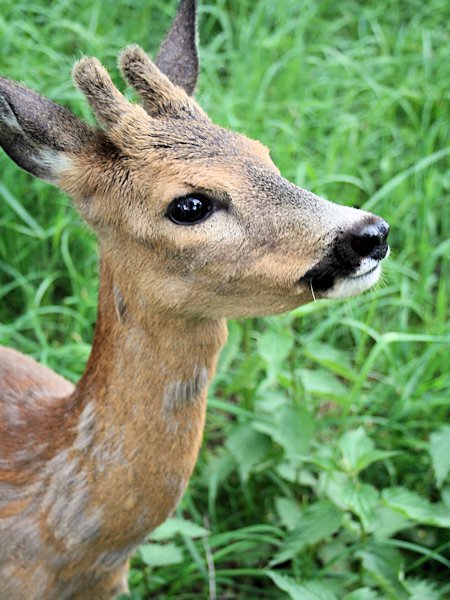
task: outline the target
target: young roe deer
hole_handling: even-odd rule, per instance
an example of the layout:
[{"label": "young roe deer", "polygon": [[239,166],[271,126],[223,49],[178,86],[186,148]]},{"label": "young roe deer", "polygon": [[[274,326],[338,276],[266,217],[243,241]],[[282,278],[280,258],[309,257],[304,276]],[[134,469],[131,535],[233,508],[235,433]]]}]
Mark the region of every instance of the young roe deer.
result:
[{"label": "young roe deer", "polygon": [[0,78],[0,142],[7,154],[22,168],[69,193],[80,213],[98,236],[100,249],[100,285],[97,322],[91,354],[84,374],[76,386],[17,351],[2,347],[0,354],[0,599],[7,600],[108,600],[127,590],[126,577],[129,557],[150,532],[171,514],[184,492],[196,460],[204,426],[207,389],[227,334],[225,319],[281,313],[320,297],[346,298],[364,291],[378,280],[381,260],[387,255],[388,223],[371,214],[325,201],[285,180],[271,161],[268,151],[262,144],[214,125],[192,97],[198,74],[195,0],[181,0],[172,28],[161,45],[155,65],[138,46],[126,47],[120,58],[121,73],[142,99],[142,105],[130,104],[114,85],[97,58],[82,58],[72,70],[75,83],[85,95],[102,128],[94,129],[64,109],[17,83]]}]

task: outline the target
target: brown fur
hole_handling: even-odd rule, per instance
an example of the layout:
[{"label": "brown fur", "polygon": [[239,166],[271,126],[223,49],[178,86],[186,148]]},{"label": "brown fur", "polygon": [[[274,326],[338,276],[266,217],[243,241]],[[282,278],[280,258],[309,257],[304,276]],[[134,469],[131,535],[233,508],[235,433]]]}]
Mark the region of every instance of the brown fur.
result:
[{"label": "brown fur", "polygon": [[[207,388],[226,337],[225,318],[280,313],[310,301],[317,285],[317,296],[357,294],[374,282],[366,276],[386,254],[386,227],[377,216],[331,204],[283,179],[262,144],[214,125],[192,97],[198,65],[192,49],[195,36],[195,1],[182,0],[175,22],[157,56],[162,71],[136,45],[125,49],[120,59],[121,72],[142,98],[143,105],[131,105],[116,88],[97,59],[84,58],[75,65],[73,76],[105,130],[91,128],[66,111],[14,82],[0,78],[0,141],[8,154],[23,168],[63,188],[99,238],[101,267],[98,317],[92,350],[85,372],[75,388],[54,373],[13,350],[0,349],[0,600],[109,600],[125,589],[128,559],[140,542],[174,510],[189,480],[201,441],[205,416]],[[192,193],[210,196],[215,208],[206,220],[191,226],[176,225],[166,215],[172,200]],[[350,242],[374,239],[370,253],[357,253]]]}]

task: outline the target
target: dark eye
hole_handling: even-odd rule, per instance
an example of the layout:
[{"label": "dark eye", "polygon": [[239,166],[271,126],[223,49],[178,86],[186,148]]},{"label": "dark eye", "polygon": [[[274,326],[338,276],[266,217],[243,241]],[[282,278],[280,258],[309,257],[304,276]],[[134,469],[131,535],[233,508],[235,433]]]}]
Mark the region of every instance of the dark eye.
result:
[{"label": "dark eye", "polygon": [[190,195],[178,198],[172,201],[168,208],[167,215],[174,223],[182,225],[189,225],[197,223],[203,220],[208,216],[212,209],[212,201],[208,198],[200,194]]}]

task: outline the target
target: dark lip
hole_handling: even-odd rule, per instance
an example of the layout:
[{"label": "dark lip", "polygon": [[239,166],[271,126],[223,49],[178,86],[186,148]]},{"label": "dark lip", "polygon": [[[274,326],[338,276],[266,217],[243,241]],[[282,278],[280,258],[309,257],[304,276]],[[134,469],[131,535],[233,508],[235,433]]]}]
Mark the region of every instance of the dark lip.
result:
[{"label": "dark lip", "polygon": [[333,287],[337,279],[339,280],[349,278],[347,279],[357,280],[367,276],[377,269],[381,261],[378,259],[373,268],[359,275],[352,275],[360,266],[360,262],[357,264],[344,264],[336,260],[335,256],[328,256],[307,272],[299,281],[298,284],[313,288],[315,292],[325,292]]},{"label": "dark lip", "polygon": [[328,255],[307,272],[298,282],[300,285],[304,285],[308,287],[312,286],[315,292],[325,292],[333,287],[337,278],[341,279],[350,276],[360,265],[346,265],[341,263],[332,255]]}]

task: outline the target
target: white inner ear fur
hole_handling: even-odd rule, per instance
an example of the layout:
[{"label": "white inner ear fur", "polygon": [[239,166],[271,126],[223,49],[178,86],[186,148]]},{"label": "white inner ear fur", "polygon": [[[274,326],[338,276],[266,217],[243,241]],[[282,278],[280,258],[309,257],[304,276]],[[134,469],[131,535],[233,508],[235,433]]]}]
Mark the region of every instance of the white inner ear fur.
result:
[{"label": "white inner ear fur", "polygon": [[59,175],[73,167],[73,162],[63,151],[59,151],[49,148],[40,148],[37,154],[33,157],[37,164],[51,171],[52,175],[44,179],[46,181],[50,183],[55,183],[58,179]]}]

